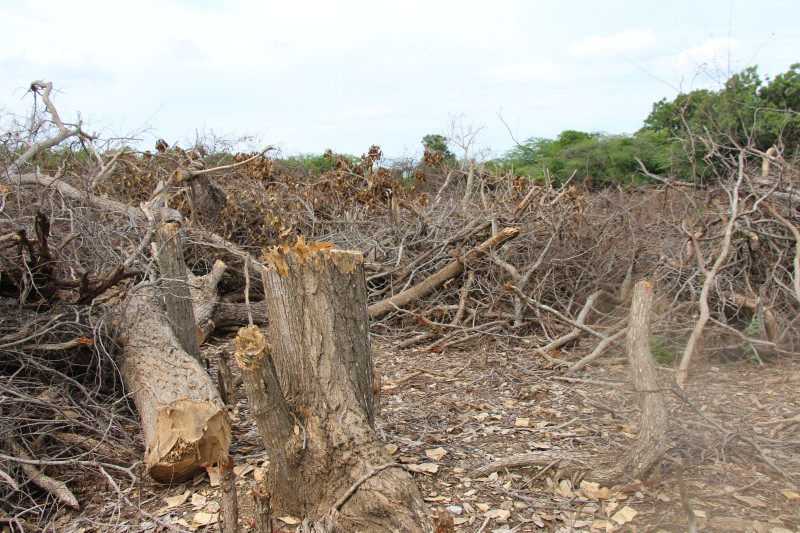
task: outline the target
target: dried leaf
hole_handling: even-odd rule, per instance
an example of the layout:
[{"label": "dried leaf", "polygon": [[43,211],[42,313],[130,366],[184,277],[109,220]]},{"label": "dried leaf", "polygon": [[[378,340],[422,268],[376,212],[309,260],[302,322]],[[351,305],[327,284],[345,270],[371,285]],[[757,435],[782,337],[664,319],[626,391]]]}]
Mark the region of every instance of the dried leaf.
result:
[{"label": "dried leaf", "polygon": [[788,499],[791,500],[796,499],[800,499],[800,494],[797,493],[788,489],[784,489],[779,492]]},{"label": "dried leaf", "polygon": [[447,454],[447,450],[441,447],[430,449],[425,451],[425,455],[429,458],[436,461],[440,460]]},{"label": "dried leaf", "polygon": [[205,496],[198,493],[193,493],[191,499],[191,504],[197,508],[201,508],[205,506],[207,502],[207,498]]},{"label": "dried leaf", "polygon": [[200,511],[195,514],[192,518],[193,523],[199,525],[208,525],[217,521],[218,517],[218,513],[211,513]]},{"label": "dried leaf", "polygon": [[489,504],[481,503],[476,503],[475,505],[480,511],[485,512],[489,511],[490,507],[491,508]]},{"label": "dried leaf", "polygon": [[613,497],[613,494],[610,489],[606,487],[602,487],[597,483],[582,481],[580,484],[580,489],[586,497],[594,500],[609,499]]},{"label": "dried leaf", "polygon": [[179,506],[186,502],[191,494],[191,490],[186,490],[183,494],[162,498],[162,499],[166,504],[169,509],[174,508]]},{"label": "dried leaf", "polygon": [[254,470],[253,466],[249,464],[245,464],[243,465],[239,465],[234,467],[234,474],[238,477],[242,477],[246,475],[250,472]]},{"label": "dried leaf", "polygon": [[759,498],[747,496],[742,496],[734,493],[733,497],[751,507],[762,507],[767,506],[765,502]]},{"label": "dried leaf", "polygon": [[572,486],[569,480],[561,480],[558,486],[554,492],[555,494],[566,498],[570,498],[574,496],[574,494],[572,490]]},{"label": "dried leaf", "polygon": [[394,444],[388,444],[384,446],[386,450],[390,455],[394,455],[398,450],[398,446]]},{"label": "dried leaf", "polygon": [[301,523],[302,522],[298,519],[294,517],[290,516],[286,515],[288,516],[279,517],[275,517],[279,520],[283,522],[288,525],[296,525]]},{"label": "dried leaf", "polygon": [[611,517],[613,521],[620,525],[622,525],[631,521],[638,514],[635,510],[628,506],[625,506],[616,513]]},{"label": "dried leaf", "polygon": [[420,473],[435,474],[439,470],[439,465],[432,463],[424,463],[420,464],[408,464],[407,469],[413,472]]},{"label": "dried leaf", "polygon": [[515,419],[515,426],[520,427],[528,427],[530,424],[530,418],[519,418],[519,417]]}]

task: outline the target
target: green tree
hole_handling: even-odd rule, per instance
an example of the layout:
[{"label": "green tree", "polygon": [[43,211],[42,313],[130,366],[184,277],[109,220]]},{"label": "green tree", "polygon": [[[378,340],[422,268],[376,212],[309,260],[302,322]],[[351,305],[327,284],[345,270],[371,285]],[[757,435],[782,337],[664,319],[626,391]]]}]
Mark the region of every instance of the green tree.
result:
[{"label": "green tree", "polygon": [[[705,135],[719,147],[729,146],[733,143],[740,145],[750,145],[763,151],[781,141],[788,151],[796,151],[800,137],[800,64],[794,64],[787,72],[770,79],[762,80],[756,67],[750,67],[730,77],[718,91],[698,90],[680,94],[671,102],[665,99],[654,104],[652,111],[645,121],[645,129],[656,132],[666,131],[677,140],[687,139],[689,135]],[[698,153],[698,161],[706,154]]]},{"label": "green tree", "polygon": [[429,150],[435,150],[440,152],[446,160],[451,160],[455,158],[454,154],[449,149],[445,135],[435,134],[428,134],[423,137],[422,142],[424,149]]}]

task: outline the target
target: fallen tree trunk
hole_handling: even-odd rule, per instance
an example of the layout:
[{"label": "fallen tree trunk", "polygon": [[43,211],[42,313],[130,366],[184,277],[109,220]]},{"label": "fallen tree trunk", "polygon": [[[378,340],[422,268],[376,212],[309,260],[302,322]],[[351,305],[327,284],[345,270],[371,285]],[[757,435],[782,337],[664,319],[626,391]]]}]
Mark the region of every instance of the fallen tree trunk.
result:
[{"label": "fallen tree trunk", "polygon": [[230,426],[227,413],[216,389],[207,373],[194,358],[181,347],[155,297],[154,290],[145,287],[131,292],[125,302],[121,341],[123,348],[119,363],[126,389],[131,392],[140,415],[146,448],[145,460],[148,471],[153,479],[160,482],[180,482],[191,478],[206,466],[215,463],[221,450],[227,452],[231,439]]},{"label": "fallen tree trunk", "polygon": [[338,520],[345,531],[393,531],[420,532],[432,530],[432,523],[420,494],[410,475],[389,456],[374,430],[373,373],[366,306],[366,290],[361,253],[335,250],[315,243],[307,245],[301,240],[296,246],[272,249],[266,256],[269,267],[262,275],[270,318],[268,331],[272,346],[271,351],[254,325],[243,329],[237,339],[237,361],[241,368],[253,412],[272,464],[268,479],[273,498],[282,510],[301,517],[322,517],[332,509],[339,511]]},{"label": "fallen tree trunk", "polygon": [[371,318],[377,318],[393,310],[397,307],[402,307],[417,298],[423,298],[440,287],[449,280],[463,273],[466,266],[492,251],[519,234],[521,230],[517,227],[506,228],[494,235],[489,239],[460,258],[454,261],[439,271],[433,274],[418,284],[392,297],[369,306],[369,314]]}]

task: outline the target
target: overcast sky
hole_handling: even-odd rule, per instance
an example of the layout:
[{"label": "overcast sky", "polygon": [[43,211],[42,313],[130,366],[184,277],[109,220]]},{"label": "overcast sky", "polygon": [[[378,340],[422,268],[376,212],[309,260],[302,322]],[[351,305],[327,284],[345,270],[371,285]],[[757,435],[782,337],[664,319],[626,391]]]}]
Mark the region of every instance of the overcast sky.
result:
[{"label": "overcast sky", "polygon": [[389,156],[418,155],[424,134],[445,132],[452,117],[461,117],[462,124],[483,125],[479,145],[501,153],[514,145],[499,113],[518,139],[553,136],[566,129],[620,133],[637,131],[656,100],[699,87],[717,87],[728,75],[755,64],[767,76],[783,72],[800,59],[800,0],[724,1],[556,1],[523,0],[283,1],[140,0],[135,2],[0,0],[0,106],[4,114],[24,111],[31,101],[25,90],[35,78],[53,82],[60,93],[55,97],[65,120],[79,112],[91,129],[107,136],[136,133],[150,149],[158,137],[187,146],[199,131],[229,137],[256,136],[260,145],[274,144],[287,153],[334,151],[361,154],[374,142]]}]

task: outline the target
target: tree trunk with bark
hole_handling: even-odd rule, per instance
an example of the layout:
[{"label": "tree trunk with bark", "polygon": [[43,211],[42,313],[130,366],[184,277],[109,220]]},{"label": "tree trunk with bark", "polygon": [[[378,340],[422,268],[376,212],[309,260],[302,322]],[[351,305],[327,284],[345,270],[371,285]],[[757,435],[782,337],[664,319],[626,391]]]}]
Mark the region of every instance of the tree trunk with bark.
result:
[{"label": "tree trunk with bark", "polygon": [[173,330],[180,343],[181,347],[200,362],[200,355],[198,335],[194,314],[191,295],[187,281],[187,270],[184,257],[183,247],[179,233],[181,226],[181,215],[176,211],[163,208],[159,211],[160,225],[156,233],[158,246],[158,263],[165,298],[167,314],[172,324]]},{"label": "tree trunk with bark", "polygon": [[123,348],[119,363],[126,389],[131,392],[141,418],[146,449],[145,462],[152,478],[160,482],[178,482],[190,479],[206,466],[215,463],[221,449],[227,452],[231,439],[230,426],[226,410],[208,374],[195,359],[182,348],[152,290],[145,287],[131,292],[126,300],[120,342]]},{"label": "tree trunk with bark", "polygon": [[639,433],[635,442],[630,449],[619,455],[619,460],[609,469],[599,469],[591,473],[587,477],[609,485],[628,479],[644,478],[653,466],[661,460],[667,448],[667,435],[669,426],[663,390],[659,383],[650,345],[650,325],[653,296],[652,284],[643,281],[637,283],[634,288],[627,338],[627,346],[626,353],[629,361],[631,383],[638,396],[638,403],[640,407]]},{"label": "tree trunk with bark", "polygon": [[362,255],[358,252],[334,250],[328,245],[301,241],[294,247],[278,247],[269,252],[263,278],[270,319],[268,331],[272,346],[270,351],[255,327],[244,328],[237,340],[237,361],[245,370],[243,374],[251,406],[273,466],[269,476],[270,489],[277,504],[282,510],[301,517],[321,517],[333,509],[340,512],[338,519],[345,531],[432,531],[432,523],[420,494],[410,475],[389,456],[374,430],[373,375]]}]

